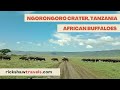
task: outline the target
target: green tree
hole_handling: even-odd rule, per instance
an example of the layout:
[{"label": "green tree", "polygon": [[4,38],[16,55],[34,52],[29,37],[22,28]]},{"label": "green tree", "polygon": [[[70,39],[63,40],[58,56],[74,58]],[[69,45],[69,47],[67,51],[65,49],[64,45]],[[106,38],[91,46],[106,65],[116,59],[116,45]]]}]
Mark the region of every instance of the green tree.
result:
[{"label": "green tree", "polygon": [[5,55],[10,52],[12,51],[9,49],[3,49],[1,50],[0,51],[3,55]]}]

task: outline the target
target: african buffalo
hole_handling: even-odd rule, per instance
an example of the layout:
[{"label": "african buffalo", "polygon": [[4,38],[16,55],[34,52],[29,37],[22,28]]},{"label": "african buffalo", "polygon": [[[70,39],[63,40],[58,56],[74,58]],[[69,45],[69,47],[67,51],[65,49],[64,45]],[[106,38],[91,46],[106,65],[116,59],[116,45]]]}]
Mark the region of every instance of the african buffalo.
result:
[{"label": "african buffalo", "polygon": [[11,60],[11,57],[9,56],[2,56],[2,59],[5,60]]},{"label": "african buffalo", "polygon": [[58,61],[58,58],[53,58],[50,60],[57,61]]},{"label": "african buffalo", "polygon": [[2,56],[0,56],[0,60],[2,60]]},{"label": "african buffalo", "polygon": [[23,56],[18,59],[25,60],[29,60],[27,57]]},{"label": "african buffalo", "polygon": [[38,57],[34,58],[38,61],[45,61],[45,58]]},{"label": "african buffalo", "polygon": [[62,61],[69,61],[69,59],[67,58],[63,58]]},{"label": "african buffalo", "polygon": [[35,60],[37,58],[33,57],[28,57],[29,60]]}]

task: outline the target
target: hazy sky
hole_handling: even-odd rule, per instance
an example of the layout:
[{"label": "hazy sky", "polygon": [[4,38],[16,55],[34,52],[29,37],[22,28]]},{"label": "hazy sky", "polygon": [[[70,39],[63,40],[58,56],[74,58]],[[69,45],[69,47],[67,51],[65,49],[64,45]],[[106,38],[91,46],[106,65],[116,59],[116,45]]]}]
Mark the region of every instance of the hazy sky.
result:
[{"label": "hazy sky", "polygon": [[[120,12],[114,11],[72,11],[0,11],[0,49],[7,48],[11,49],[12,50],[31,51],[73,51],[78,51],[76,52],[83,51],[92,51],[103,50],[116,49],[120,49],[120,33],[84,33],[86,32],[73,33],[67,32],[69,33],[58,33],[57,30],[57,24],[70,24],[67,22],[47,22],[41,23],[39,22],[33,23],[24,22],[24,15],[25,13],[46,14],[111,14],[116,13],[116,14],[120,13]],[[77,22],[76,22],[76,24],[92,24],[88,22],[83,23]],[[97,24],[104,24],[102,23],[94,23]],[[116,23],[112,23],[110,24],[114,24]]]}]

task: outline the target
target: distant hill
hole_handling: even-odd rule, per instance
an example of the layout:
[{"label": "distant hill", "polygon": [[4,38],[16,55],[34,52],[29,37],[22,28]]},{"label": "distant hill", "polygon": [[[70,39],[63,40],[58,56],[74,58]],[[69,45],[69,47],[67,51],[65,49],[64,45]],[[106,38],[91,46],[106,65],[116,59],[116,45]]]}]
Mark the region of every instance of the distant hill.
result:
[{"label": "distant hill", "polygon": [[65,56],[84,56],[82,57],[86,56],[89,57],[94,56],[105,57],[109,57],[109,56],[113,57],[120,56],[120,50],[107,50],[105,51],[92,51],[78,52],[42,52],[28,51],[12,51],[11,54],[24,55],[52,55]]}]

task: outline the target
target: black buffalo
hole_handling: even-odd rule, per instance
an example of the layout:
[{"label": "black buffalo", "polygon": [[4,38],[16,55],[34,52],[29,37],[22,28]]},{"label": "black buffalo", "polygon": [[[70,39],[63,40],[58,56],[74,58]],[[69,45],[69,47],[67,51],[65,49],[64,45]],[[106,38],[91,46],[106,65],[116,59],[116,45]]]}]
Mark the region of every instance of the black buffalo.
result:
[{"label": "black buffalo", "polygon": [[63,58],[62,61],[69,61],[69,59],[67,58]]},{"label": "black buffalo", "polygon": [[35,60],[40,61],[45,61],[45,58],[37,57],[36,56]]},{"label": "black buffalo", "polygon": [[23,56],[18,59],[25,60],[29,60],[28,57]]},{"label": "black buffalo", "polygon": [[29,60],[36,60],[36,57],[28,57]]},{"label": "black buffalo", "polygon": [[0,56],[0,59],[3,60],[11,60],[11,56]]},{"label": "black buffalo", "polygon": [[0,60],[2,60],[2,56],[0,56]]},{"label": "black buffalo", "polygon": [[52,58],[51,60],[55,61],[59,61],[58,58]]}]

